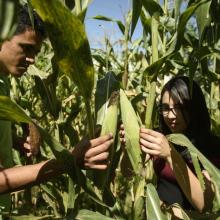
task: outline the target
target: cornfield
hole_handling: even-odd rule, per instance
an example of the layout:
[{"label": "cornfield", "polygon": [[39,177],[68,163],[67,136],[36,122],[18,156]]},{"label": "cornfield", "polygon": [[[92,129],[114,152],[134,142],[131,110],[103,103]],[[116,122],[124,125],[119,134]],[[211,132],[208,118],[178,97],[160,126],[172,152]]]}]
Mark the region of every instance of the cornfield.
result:
[{"label": "cornfield", "polygon": [[[99,14],[93,18],[108,22],[115,22],[118,26],[118,31],[122,33],[123,38],[117,41],[122,49],[119,53],[114,50],[115,43],[106,38],[104,48],[90,48],[85,29],[84,21],[88,7],[92,4],[90,0],[29,0],[28,5],[36,10],[45,23],[49,38],[45,41],[34,65],[29,67],[28,73],[19,79],[11,77],[11,99],[0,95],[0,118],[14,121],[13,129],[20,138],[25,134],[26,123],[37,126],[42,139],[39,153],[29,158],[13,148],[13,156],[15,165],[24,165],[31,164],[54,157],[65,162],[68,167],[73,162],[69,152],[84,136],[95,137],[97,127],[101,127],[101,134],[113,133],[115,143],[111,146],[110,155],[110,163],[107,171],[81,170],[76,166],[71,168],[69,173],[58,177],[45,183],[12,193],[12,209],[10,213],[5,213],[4,209],[0,209],[1,216],[11,219],[78,219],[87,220],[94,219],[111,220],[172,219],[172,207],[179,209],[185,219],[219,219],[220,213],[220,172],[202,153],[198,151],[185,136],[173,134],[167,137],[170,142],[187,147],[194,159],[194,165],[201,184],[205,186],[199,163],[209,172],[215,187],[215,197],[213,201],[213,209],[206,213],[190,212],[175,204],[169,207],[161,207],[156,188],[156,179],[151,160],[147,162],[141,152],[139,144],[139,127],[155,128],[158,126],[156,105],[162,87],[167,80],[178,73],[182,73],[197,81],[203,90],[212,122],[212,130],[216,135],[220,135],[220,4],[219,0],[176,1],[166,0],[162,1],[152,0],[131,0],[132,6],[124,21],[117,20]],[[16,25],[15,15],[17,6],[25,1],[0,0],[0,36],[2,41],[12,35]],[[121,121],[125,128],[126,148],[121,148],[118,132]],[[134,41],[131,39],[139,19],[143,28],[143,35]]]}]

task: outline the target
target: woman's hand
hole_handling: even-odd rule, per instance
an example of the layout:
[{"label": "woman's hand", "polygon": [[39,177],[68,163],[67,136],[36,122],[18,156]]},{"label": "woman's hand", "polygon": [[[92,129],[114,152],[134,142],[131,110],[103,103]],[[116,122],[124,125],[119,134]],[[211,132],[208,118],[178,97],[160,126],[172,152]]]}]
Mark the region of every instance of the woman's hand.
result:
[{"label": "woman's hand", "polygon": [[169,160],[171,156],[170,150],[170,146],[165,136],[162,134],[156,131],[150,129],[142,128],[140,130],[140,144],[142,151],[146,153],[154,156],[158,156],[167,160]]}]

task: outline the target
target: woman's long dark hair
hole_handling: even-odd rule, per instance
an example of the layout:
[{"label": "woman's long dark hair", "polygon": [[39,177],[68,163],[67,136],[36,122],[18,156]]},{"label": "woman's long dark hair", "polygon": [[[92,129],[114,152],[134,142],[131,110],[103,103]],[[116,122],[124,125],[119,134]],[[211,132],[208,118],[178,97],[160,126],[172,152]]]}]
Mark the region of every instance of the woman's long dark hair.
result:
[{"label": "woman's long dark hair", "polygon": [[[187,125],[187,129],[184,133],[200,150],[204,150],[202,149],[207,140],[210,135],[210,119],[204,96],[201,89],[195,81],[192,81],[192,85],[190,85],[190,81],[188,77],[182,76],[177,76],[168,81],[163,88],[161,93],[161,97],[160,104],[162,104],[162,98],[165,92],[169,92],[170,95],[176,104],[180,104],[182,113],[184,118]],[[160,129],[162,133],[167,134],[172,133],[166,124],[164,120],[163,115],[159,115],[159,121]]]}]

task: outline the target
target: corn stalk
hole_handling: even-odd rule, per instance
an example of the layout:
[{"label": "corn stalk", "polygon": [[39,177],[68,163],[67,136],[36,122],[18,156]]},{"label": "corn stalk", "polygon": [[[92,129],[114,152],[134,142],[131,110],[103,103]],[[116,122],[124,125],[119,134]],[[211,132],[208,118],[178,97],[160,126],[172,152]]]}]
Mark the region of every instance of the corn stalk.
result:
[{"label": "corn stalk", "polygon": [[[147,107],[145,119],[145,124],[147,128],[151,128],[152,126],[152,115],[154,107],[156,95],[156,86],[157,78],[156,76],[150,84],[150,90],[149,96],[147,100]],[[152,63],[156,62],[158,59],[158,34],[159,36],[158,29],[158,22],[159,16],[156,12],[152,17],[151,24],[151,29],[152,37],[151,35],[152,51]]]}]

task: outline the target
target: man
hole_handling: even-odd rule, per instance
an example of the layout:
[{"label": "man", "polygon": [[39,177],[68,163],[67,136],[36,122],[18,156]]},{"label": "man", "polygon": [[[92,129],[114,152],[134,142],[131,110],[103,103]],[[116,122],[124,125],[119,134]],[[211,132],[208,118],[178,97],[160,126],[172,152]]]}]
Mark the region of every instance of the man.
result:
[{"label": "man", "polygon": [[[4,95],[9,96],[9,89],[7,76],[10,74],[17,77],[21,77],[27,69],[29,65],[34,63],[35,56],[40,49],[42,41],[45,37],[42,22],[36,13],[34,11],[34,30],[32,27],[28,12],[27,7],[23,7],[18,17],[18,27],[13,37],[2,44],[0,52],[0,95]],[[49,179],[62,173],[66,172],[63,163],[54,159],[42,162],[37,164],[11,168],[13,166],[12,155],[12,145],[11,122],[0,120],[0,165],[1,163],[0,172],[0,193],[10,192],[28,185],[35,184]],[[91,140],[83,141],[76,146],[72,153],[80,165],[87,169],[98,169],[103,170],[107,168],[108,149],[113,141],[112,135],[110,134]],[[10,206],[10,199],[2,198],[0,196],[0,206],[5,206],[7,211]],[[27,149],[29,144],[30,143],[25,143]],[[9,198],[10,195],[5,194],[7,195],[3,195]]]}]

